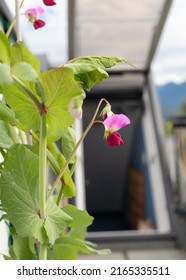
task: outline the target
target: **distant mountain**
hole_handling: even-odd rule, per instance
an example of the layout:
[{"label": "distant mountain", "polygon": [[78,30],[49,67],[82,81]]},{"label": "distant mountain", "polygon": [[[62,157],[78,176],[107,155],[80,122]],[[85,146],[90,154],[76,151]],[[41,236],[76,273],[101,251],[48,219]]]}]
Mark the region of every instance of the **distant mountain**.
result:
[{"label": "distant mountain", "polygon": [[156,87],[159,99],[160,104],[162,109],[163,115],[165,119],[168,119],[174,116],[176,116],[179,109],[183,101],[186,101],[186,82],[179,84],[173,83],[169,83],[162,86],[158,86]]}]

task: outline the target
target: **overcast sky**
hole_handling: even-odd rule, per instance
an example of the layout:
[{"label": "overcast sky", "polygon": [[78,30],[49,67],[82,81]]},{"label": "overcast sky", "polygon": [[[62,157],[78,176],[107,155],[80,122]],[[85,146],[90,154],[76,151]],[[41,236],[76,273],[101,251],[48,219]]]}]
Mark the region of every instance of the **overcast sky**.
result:
[{"label": "overcast sky", "polygon": [[170,11],[163,34],[162,34],[158,49],[157,50],[153,66],[153,71],[155,82],[159,84],[163,84],[167,82],[172,81],[179,83],[185,81],[186,81],[186,0],[173,0],[173,4]]},{"label": "overcast sky", "polygon": [[[157,50],[152,69],[154,78],[156,84],[163,84],[171,81],[178,82],[186,81],[186,4],[186,0],[173,0],[173,4],[170,12]],[[21,25],[27,35],[24,38],[29,48],[36,54],[47,54],[49,62],[52,66],[57,66],[65,62],[67,58],[67,0],[56,0],[57,5],[50,7],[43,6],[47,12],[39,17],[47,22],[45,27],[34,32],[32,24],[28,24],[24,16],[21,17]],[[30,1],[25,1],[22,10],[24,11],[28,8],[33,7],[39,3],[38,0],[33,0],[30,7]],[[9,3],[12,10],[14,1],[10,0],[5,1]],[[57,20],[58,17],[61,20]]]}]

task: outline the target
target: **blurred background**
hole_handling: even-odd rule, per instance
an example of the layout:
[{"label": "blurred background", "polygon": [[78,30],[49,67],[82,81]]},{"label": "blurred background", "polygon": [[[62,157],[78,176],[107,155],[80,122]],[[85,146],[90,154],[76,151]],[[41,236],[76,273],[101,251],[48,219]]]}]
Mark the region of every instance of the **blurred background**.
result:
[{"label": "blurred background", "polygon": [[[131,119],[131,125],[125,128],[120,132],[124,140],[124,145],[119,147],[107,147],[103,141],[103,130],[99,126],[92,129],[79,151],[79,159],[75,176],[78,195],[73,203],[82,209],[87,209],[89,213],[95,217],[93,225],[88,229],[87,238],[102,247],[110,247],[113,253],[104,259],[186,259],[186,135],[186,34],[183,30],[186,26],[186,0],[124,0],[120,1],[104,0],[56,0],[57,5],[50,7],[43,6],[46,12],[39,17],[46,22],[46,27],[35,30],[24,15],[26,9],[43,4],[41,0],[25,1],[22,7],[21,26],[23,38],[28,47],[39,59],[43,70],[58,66],[75,57],[89,55],[124,56],[127,61],[135,65],[135,68],[124,63],[108,71],[110,78],[94,88],[87,94],[82,121],[76,123],[77,137],[88,124],[100,98],[106,98],[112,105],[112,111],[125,114]],[[0,0],[0,24],[2,29],[6,29],[14,14],[14,5],[12,0]],[[91,259],[101,258],[96,256],[90,256]],[[81,259],[89,257],[81,255]]]}]

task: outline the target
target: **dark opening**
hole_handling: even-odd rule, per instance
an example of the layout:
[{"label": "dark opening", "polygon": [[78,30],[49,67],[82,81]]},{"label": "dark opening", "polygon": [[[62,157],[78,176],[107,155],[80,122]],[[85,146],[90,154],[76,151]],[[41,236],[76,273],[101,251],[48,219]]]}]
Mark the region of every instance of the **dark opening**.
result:
[{"label": "dark opening", "polygon": [[[104,138],[104,126],[98,123],[94,125],[84,141],[85,178],[86,202],[87,211],[95,218],[94,222],[88,229],[88,231],[103,231],[128,230],[135,229],[149,222],[150,226],[153,219],[152,201],[148,198],[148,206],[145,201],[147,195],[151,197],[150,191],[148,190],[148,173],[142,159],[144,146],[141,130],[141,121],[144,108],[141,97],[142,93],[138,91],[128,94],[109,94],[106,99],[111,103],[113,112],[126,114],[130,119],[132,123],[119,131],[124,142],[122,146],[111,147],[106,144]],[[94,113],[100,98],[98,95],[91,93],[86,99],[84,103],[83,125],[85,129],[89,123]]]}]

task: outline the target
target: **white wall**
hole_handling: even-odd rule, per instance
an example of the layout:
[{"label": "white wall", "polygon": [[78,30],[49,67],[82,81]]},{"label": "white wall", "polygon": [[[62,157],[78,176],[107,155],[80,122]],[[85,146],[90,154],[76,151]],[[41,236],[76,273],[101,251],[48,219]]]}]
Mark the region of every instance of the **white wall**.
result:
[{"label": "white wall", "polygon": [[[4,221],[1,221],[0,224],[0,253],[7,255],[8,255],[8,228]],[[4,259],[3,258],[0,254],[0,260]],[[0,215],[1,217],[1,212]]]}]

